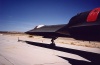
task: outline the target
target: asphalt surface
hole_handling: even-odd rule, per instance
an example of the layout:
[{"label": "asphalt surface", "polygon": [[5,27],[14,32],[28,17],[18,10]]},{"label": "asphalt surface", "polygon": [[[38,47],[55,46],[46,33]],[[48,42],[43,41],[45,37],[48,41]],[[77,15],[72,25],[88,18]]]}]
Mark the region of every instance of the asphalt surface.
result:
[{"label": "asphalt surface", "polygon": [[29,38],[24,38],[23,36],[23,40],[19,40],[18,42],[18,38],[17,36],[1,35],[0,36],[0,65],[100,65],[100,49],[96,48],[90,48],[86,47],[78,46],[63,44],[56,43],[56,46],[52,46],[49,44],[47,44],[51,42],[49,41],[45,41],[47,40],[40,42],[39,40],[33,39],[33,41],[28,41],[31,39]]}]

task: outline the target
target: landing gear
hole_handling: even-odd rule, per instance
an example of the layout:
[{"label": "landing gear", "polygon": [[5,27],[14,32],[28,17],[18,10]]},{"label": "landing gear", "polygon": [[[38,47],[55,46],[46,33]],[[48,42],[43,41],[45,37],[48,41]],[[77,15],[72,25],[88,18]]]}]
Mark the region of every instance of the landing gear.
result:
[{"label": "landing gear", "polygon": [[51,40],[52,43],[50,45],[51,47],[55,47],[56,46],[54,41],[56,38],[57,37],[53,37]]}]

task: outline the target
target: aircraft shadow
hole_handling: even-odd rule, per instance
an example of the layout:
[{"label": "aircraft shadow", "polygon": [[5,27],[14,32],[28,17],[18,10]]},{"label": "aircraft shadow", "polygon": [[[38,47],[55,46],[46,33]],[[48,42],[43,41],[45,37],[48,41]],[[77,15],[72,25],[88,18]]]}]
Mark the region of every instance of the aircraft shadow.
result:
[{"label": "aircraft shadow", "polygon": [[69,53],[75,54],[80,56],[92,62],[88,62],[79,60],[72,59],[65,57],[61,56],[57,56],[65,60],[69,61],[69,63],[71,63],[73,65],[100,65],[100,54],[89,52],[78,50],[67,48],[55,46],[53,46],[49,44],[41,43],[37,42],[25,41],[23,41],[29,44],[37,46],[46,48],[55,50]]}]

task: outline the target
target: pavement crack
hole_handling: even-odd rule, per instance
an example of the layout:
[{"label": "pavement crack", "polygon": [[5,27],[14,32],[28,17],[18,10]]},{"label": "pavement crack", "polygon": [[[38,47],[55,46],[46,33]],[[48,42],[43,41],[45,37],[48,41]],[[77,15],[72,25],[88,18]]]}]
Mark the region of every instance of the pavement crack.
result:
[{"label": "pavement crack", "polygon": [[14,64],[1,54],[0,55],[1,56],[13,65],[14,65]]},{"label": "pavement crack", "polygon": [[42,65],[51,64],[62,63],[64,62],[55,62],[53,63],[49,63],[37,64],[34,65]]}]

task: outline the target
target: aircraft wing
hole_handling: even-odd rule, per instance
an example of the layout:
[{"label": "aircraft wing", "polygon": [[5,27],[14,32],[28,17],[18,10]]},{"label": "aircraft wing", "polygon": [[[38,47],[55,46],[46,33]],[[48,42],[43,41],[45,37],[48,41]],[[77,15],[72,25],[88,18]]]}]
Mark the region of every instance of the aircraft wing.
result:
[{"label": "aircraft wing", "polygon": [[37,26],[33,29],[26,32],[25,33],[33,35],[38,35],[43,36],[47,38],[59,37],[70,36],[69,32],[68,34],[67,24],[61,24],[59,25],[41,25]]}]

